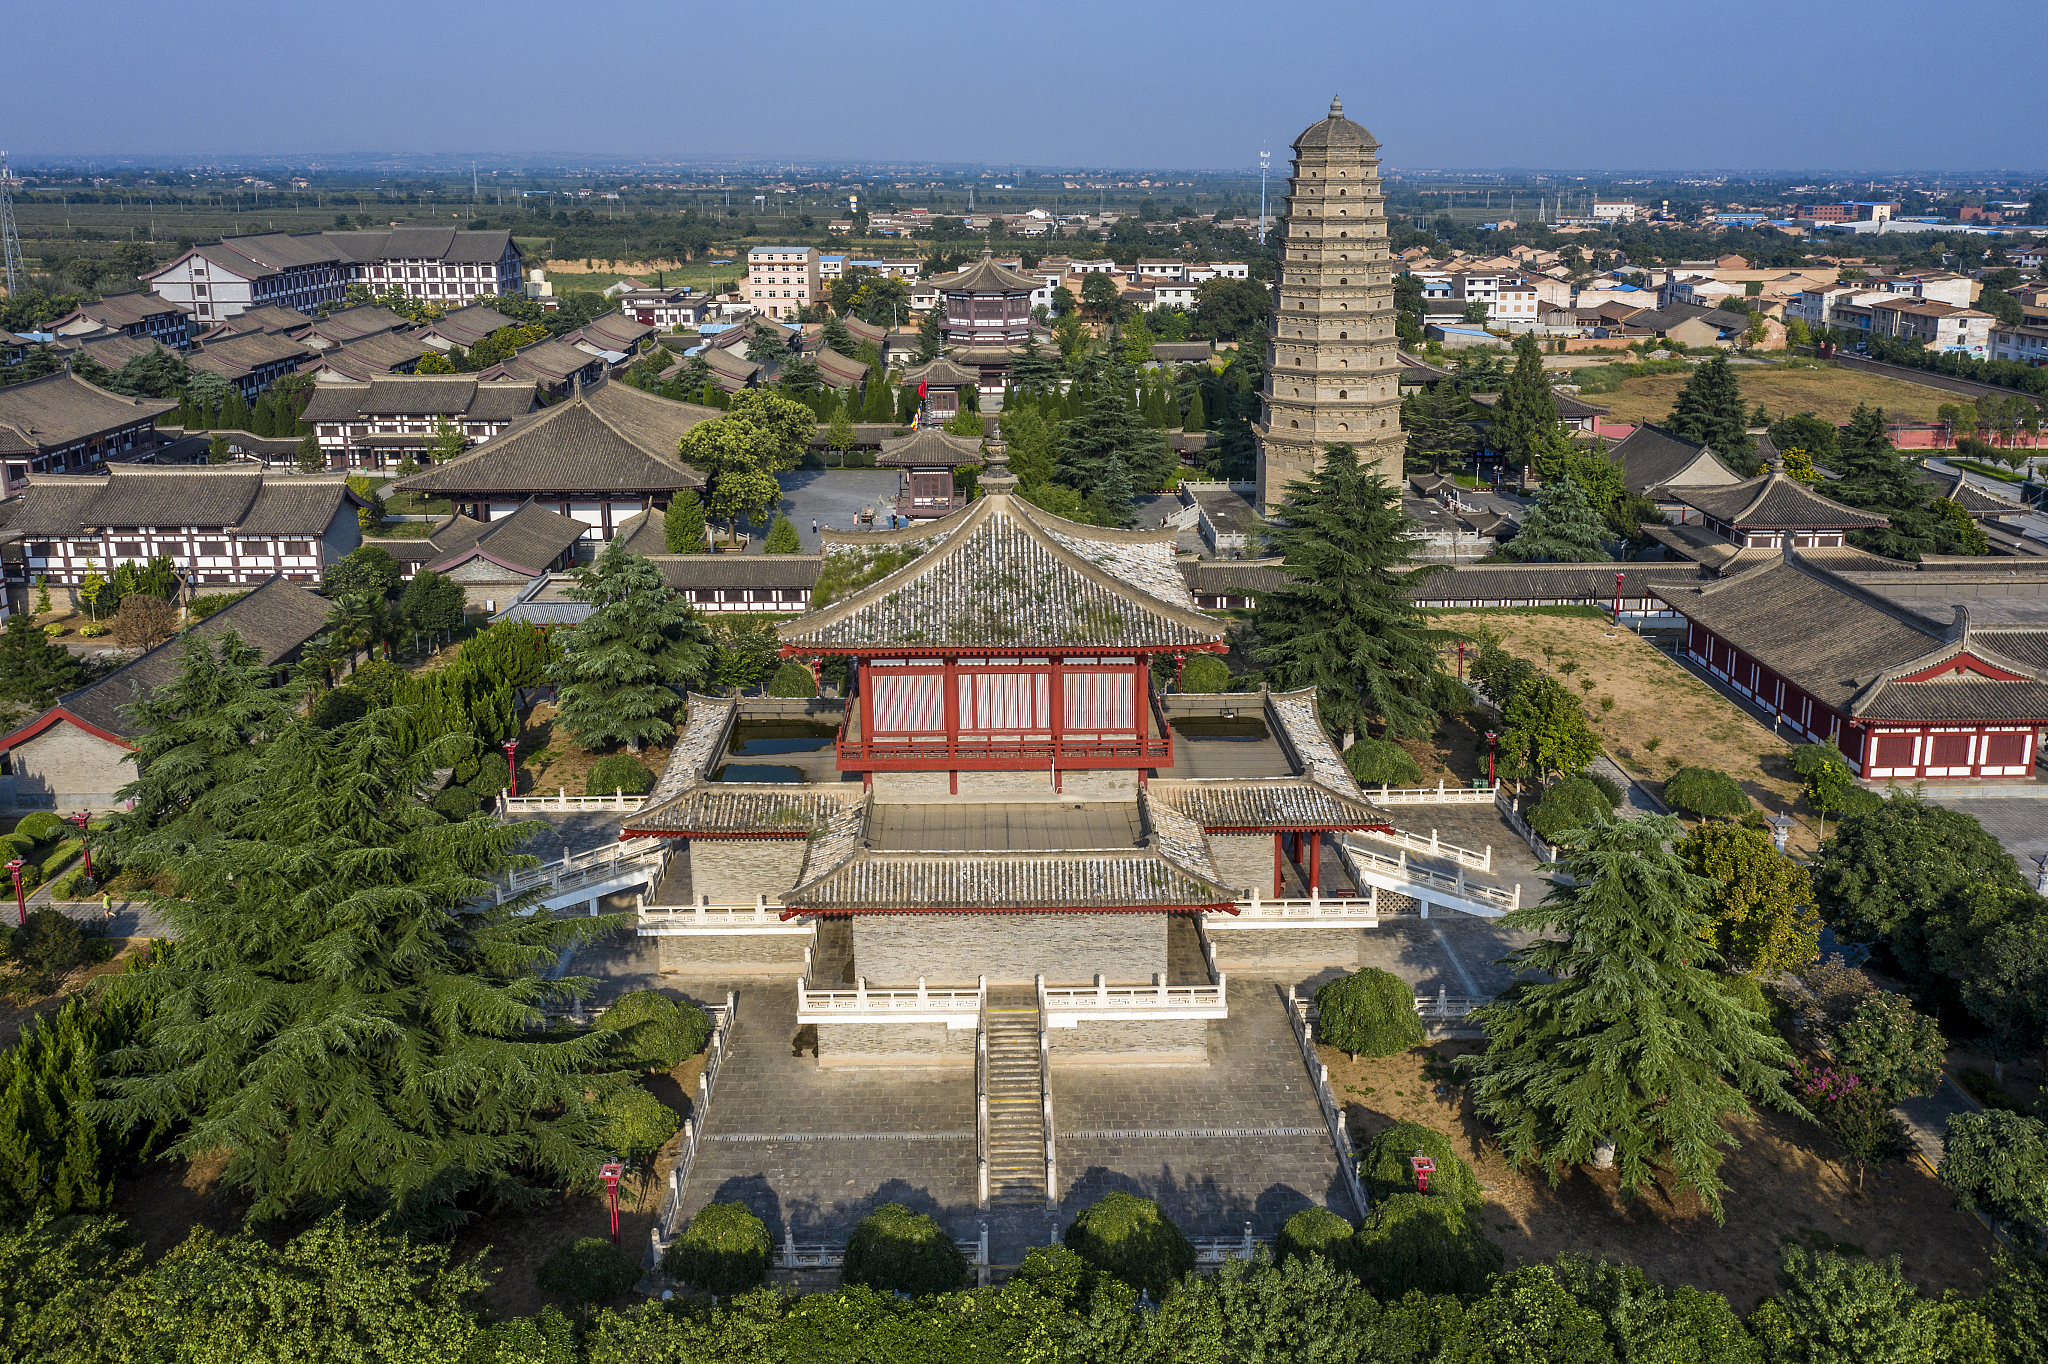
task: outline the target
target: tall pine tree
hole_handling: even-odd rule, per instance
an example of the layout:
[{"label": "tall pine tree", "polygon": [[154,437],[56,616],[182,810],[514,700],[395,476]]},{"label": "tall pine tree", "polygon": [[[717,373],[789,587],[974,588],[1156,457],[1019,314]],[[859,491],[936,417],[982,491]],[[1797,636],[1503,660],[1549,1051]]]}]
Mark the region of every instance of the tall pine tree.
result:
[{"label": "tall pine tree", "polygon": [[1673,817],[1646,817],[1591,825],[1569,841],[1561,878],[1541,903],[1514,911],[1500,921],[1502,928],[1538,935],[1508,959],[1524,977],[1515,988],[1476,1014],[1488,1037],[1487,1051],[1472,1059],[1474,1107],[1492,1124],[1511,1163],[1545,1169],[1555,1185],[1566,1167],[1591,1163],[1609,1142],[1625,1194],[1654,1186],[1658,1167],[1666,1167],[1720,1219],[1722,1148],[1734,1145],[1724,1125],[1729,1118],[1751,1116],[1751,1100],[1799,1113],[1786,1087],[1791,1054],[1764,1017],[1723,984],[1706,904],[1717,883],[1689,872],[1670,848],[1684,832]]},{"label": "tall pine tree", "polygon": [[4,632],[0,632],[0,700],[16,702],[38,712],[48,707],[60,696],[85,684],[86,674],[82,661],[46,634],[29,611],[18,610],[8,620]]},{"label": "tall pine tree", "polygon": [[1414,399],[1412,416],[1404,412],[1407,455],[1428,462],[1432,470],[1441,474],[1448,462],[1460,461],[1476,447],[1477,436],[1472,424],[1478,415],[1476,406],[1454,383],[1438,382],[1433,389]]},{"label": "tall pine tree", "polygon": [[178,1124],[172,1155],[227,1154],[224,1181],[249,1193],[257,1221],[340,1206],[394,1213],[406,1227],[446,1231],[480,1206],[532,1207],[565,1184],[590,1180],[606,1154],[596,1105],[628,1082],[612,1065],[609,1034],[540,1040],[543,1005],[581,995],[588,982],[546,978],[563,949],[610,921],[525,913],[522,897],[498,904],[492,883],[535,827],[478,819],[446,821],[418,801],[434,770],[476,747],[464,736],[409,755],[395,737],[400,713],[385,709],[329,731],[297,721],[259,752],[245,782],[217,783],[204,802],[218,837],[169,861],[180,892],[152,902],[174,930],[175,944],[163,966],[117,979],[114,998],[154,1009],[149,1037],[109,1057],[108,1099],[95,1112],[114,1125]]},{"label": "tall pine tree", "polygon": [[593,749],[624,741],[636,753],[644,743],[666,741],[675,731],[666,717],[680,701],[674,686],[700,684],[713,660],[709,635],[686,601],[668,590],[659,571],[649,560],[626,549],[623,541],[614,540],[593,564],[573,571],[576,582],[567,595],[595,606],[593,613],[563,638],[563,656],[548,672],[560,692],[559,725],[583,747]]},{"label": "tall pine tree", "polygon": [[1577,480],[1567,475],[1544,483],[1534,509],[1524,513],[1518,533],[1498,550],[1502,558],[1524,562],[1602,562],[1612,559],[1602,544],[1613,536],[1603,518],[1593,510]]},{"label": "tall pine tree", "polygon": [[1311,480],[1289,484],[1282,522],[1270,537],[1284,558],[1289,582],[1262,598],[1255,624],[1259,642],[1254,653],[1282,687],[1317,686],[1323,721],[1339,734],[1361,735],[1377,719],[1393,736],[1419,736],[1433,729],[1439,709],[1452,702],[1456,684],[1447,680],[1439,650],[1452,634],[1431,627],[1410,596],[1415,583],[1449,565],[1411,566],[1422,541],[1402,511],[1397,489],[1360,465],[1353,446],[1330,445]]},{"label": "tall pine tree", "polygon": [[1135,493],[1148,493],[1160,488],[1178,463],[1163,431],[1147,425],[1137,404],[1137,381],[1133,370],[1111,358],[1088,388],[1080,414],[1067,421],[1058,450],[1057,480],[1089,497],[1099,494],[1115,456]]},{"label": "tall pine tree", "polygon": [[1533,336],[1525,333],[1514,341],[1516,363],[1501,392],[1488,435],[1490,447],[1518,467],[1533,460],[1533,445],[1539,433],[1557,422],[1557,408],[1543,369],[1541,352]]},{"label": "tall pine tree", "polygon": [[1755,475],[1760,467],[1753,440],[1747,435],[1748,414],[1737,377],[1724,354],[1717,352],[1693,370],[1664,426],[1681,437],[1708,445],[1716,455],[1746,477]]}]

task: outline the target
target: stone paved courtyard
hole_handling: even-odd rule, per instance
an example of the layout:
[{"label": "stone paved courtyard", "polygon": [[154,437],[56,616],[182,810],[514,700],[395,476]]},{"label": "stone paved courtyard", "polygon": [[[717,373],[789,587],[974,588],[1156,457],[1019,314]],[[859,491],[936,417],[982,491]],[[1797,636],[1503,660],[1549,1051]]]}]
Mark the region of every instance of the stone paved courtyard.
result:
[{"label": "stone paved courtyard", "polygon": [[705,1140],[685,1191],[683,1217],[709,1202],[742,1201],[763,1218],[779,1241],[786,1227],[799,1242],[843,1242],[862,1216],[891,1201],[932,1214],[958,1238],[972,1239],[986,1222],[995,1263],[1012,1263],[1101,1195],[1119,1188],[1156,1198],[1190,1235],[1236,1235],[1250,1219],[1259,1235],[1272,1235],[1289,1214],[1312,1204],[1332,1205],[1352,1217],[1335,1158],[1282,1007],[1280,982],[1232,978],[1232,1018],[1211,1027],[1209,1066],[1054,1068],[1053,1093],[1062,1204],[1056,1213],[1037,1208],[976,1209],[972,1070],[820,1071],[809,1053],[797,1056],[794,991],[780,983],[669,976],[662,984],[704,1000],[736,988],[739,997],[733,1047],[711,1102]]}]

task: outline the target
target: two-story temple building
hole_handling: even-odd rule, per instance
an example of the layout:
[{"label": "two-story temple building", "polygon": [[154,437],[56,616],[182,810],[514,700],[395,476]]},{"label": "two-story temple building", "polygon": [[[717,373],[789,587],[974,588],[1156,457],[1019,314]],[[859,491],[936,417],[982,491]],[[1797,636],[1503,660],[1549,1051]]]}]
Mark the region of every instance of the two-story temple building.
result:
[{"label": "two-story temple building", "polygon": [[[643,915],[641,933],[659,938],[664,971],[755,969],[799,980],[799,1023],[816,1028],[822,1066],[971,1065],[979,1004],[1006,991],[1040,989],[1055,1062],[1206,1063],[1209,1022],[1229,1016],[1223,968],[1263,961],[1356,962],[1357,929],[1372,920],[1338,839],[1391,826],[1349,775],[1318,717],[1314,693],[1165,696],[1160,685],[1191,655],[1225,649],[1226,623],[1199,611],[1175,559],[1174,531],[1117,531],[1067,522],[1024,502],[999,464],[978,499],[945,518],[892,532],[829,533],[810,612],[777,627],[785,657],[846,669],[850,695],[839,701],[760,703],[696,697],[665,774],[621,836],[675,839],[663,898],[692,908]],[[770,766],[746,759],[761,724],[823,723],[808,753],[776,740]],[[1275,922],[1268,901],[1332,894],[1300,921]],[[796,708],[790,717],[760,714],[762,705]]]}]

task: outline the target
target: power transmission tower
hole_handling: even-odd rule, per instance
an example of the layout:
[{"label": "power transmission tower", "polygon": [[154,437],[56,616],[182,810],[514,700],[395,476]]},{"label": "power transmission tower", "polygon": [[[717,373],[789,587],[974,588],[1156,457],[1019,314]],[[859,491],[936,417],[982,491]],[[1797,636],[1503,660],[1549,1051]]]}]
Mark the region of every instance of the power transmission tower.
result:
[{"label": "power transmission tower", "polygon": [[0,149],[0,248],[4,248],[5,282],[10,298],[17,297],[28,283],[11,197],[12,176],[8,168],[5,151]]}]

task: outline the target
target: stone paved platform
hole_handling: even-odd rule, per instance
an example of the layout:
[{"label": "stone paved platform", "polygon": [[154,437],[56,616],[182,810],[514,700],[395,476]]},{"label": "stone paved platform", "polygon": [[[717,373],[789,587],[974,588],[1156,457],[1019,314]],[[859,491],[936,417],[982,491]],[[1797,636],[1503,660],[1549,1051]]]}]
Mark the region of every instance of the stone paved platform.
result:
[{"label": "stone paved platform", "polygon": [[1190,1235],[1236,1235],[1250,1219],[1258,1235],[1273,1235],[1289,1215],[1311,1205],[1328,1206],[1354,1219],[1331,1144],[1282,1004],[1282,980],[1233,975],[1229,979],[1230,1018],[1210,1025],[1208,1067],[1055,1068],[1052,1081],[1063,1223],[1103,1194],[1120,1189],[1155,1199]]},{"label": "stone paved platform", "polygon": [[1260,1235],[1271,1235],[1292,1212],[1313,1204],[1334,1206],[1351,1217],[1337,1165],[1282,1008],[1279,981],[1231,978],[1232,1019],[1212,1025],[1209,1067],[1058,1068],[1052,1082],[1063,1200],[1057,1212],[1034,1208],[976,1209],[972,1071],[828,1071],[792,1051],[796,1033],[793,991],[777,983],[668,977],[663,981],[702,999],[739,992],[733,1048],[710,1105],[705,1142],[684,1194],[684,1218],[708,1202],[743,1202],[763,1218],[778,1241],[787,1227],[799,1242],[842,1241],[871,1209],[892,1201],[932,1214],[958,1238],[973,1238],[986,1222],[996,1263],[1016,1263],[1029,1245],[1043,1244],[1087,1204],[1116,1188],[1158,1198],[1190,1235],[1235,1235],[1249,1219]]}]

